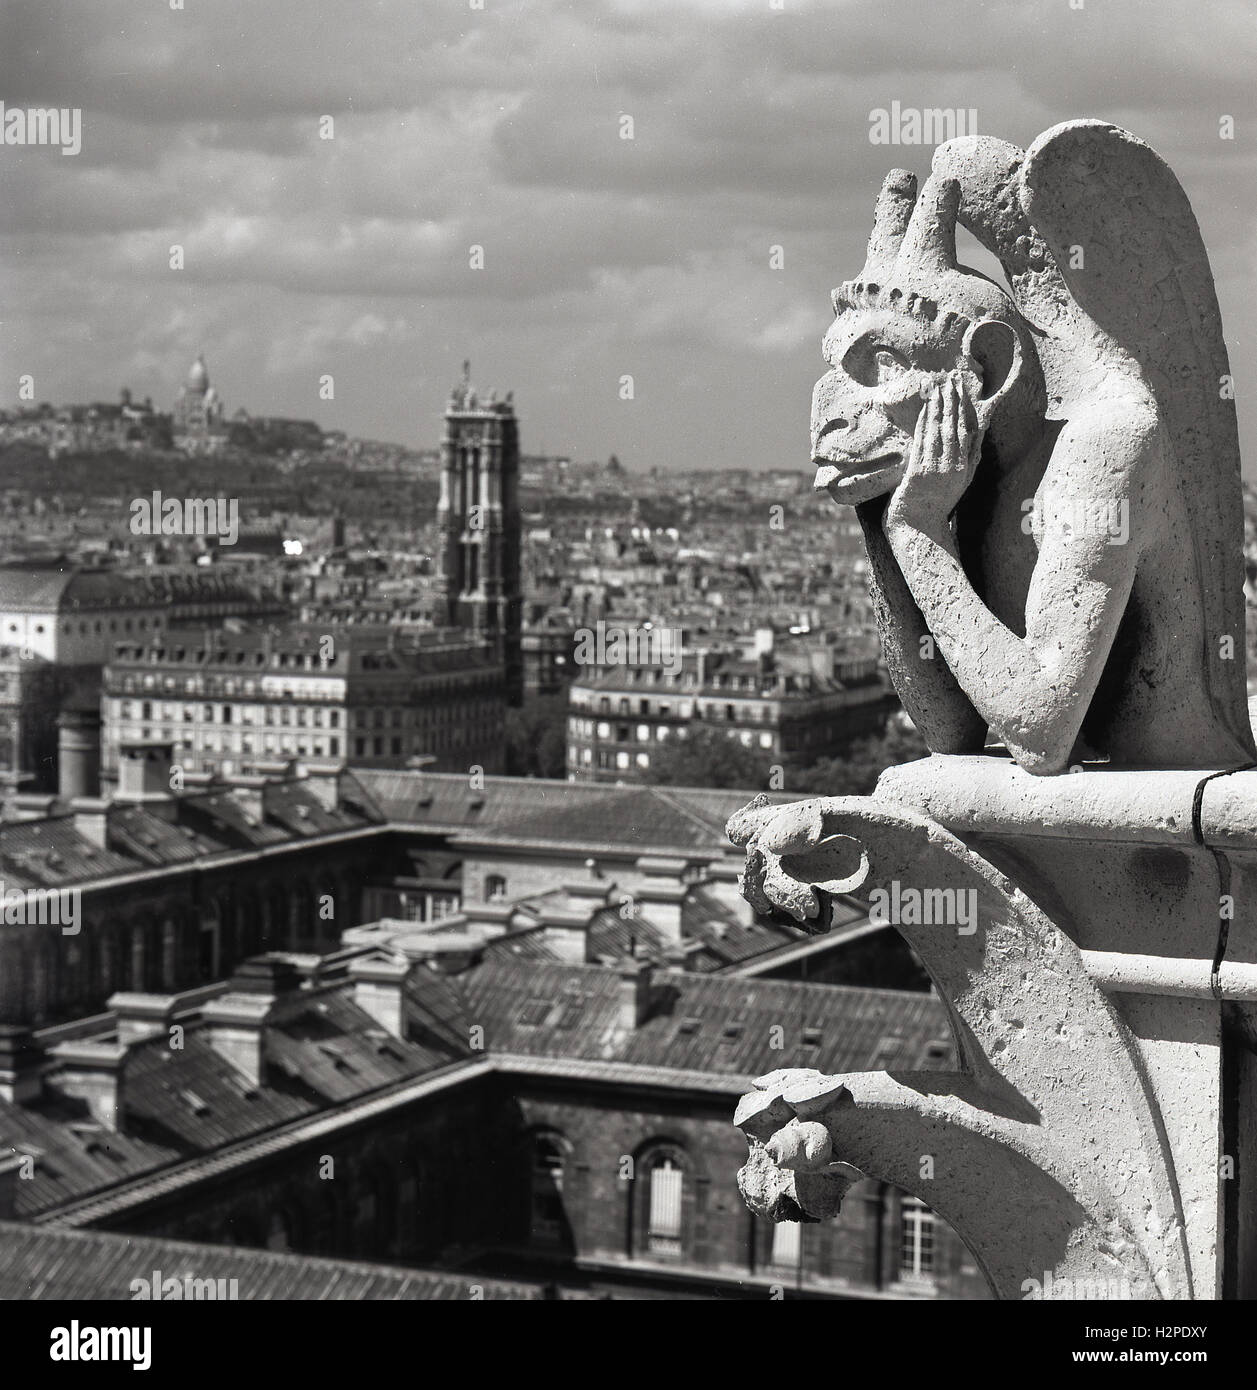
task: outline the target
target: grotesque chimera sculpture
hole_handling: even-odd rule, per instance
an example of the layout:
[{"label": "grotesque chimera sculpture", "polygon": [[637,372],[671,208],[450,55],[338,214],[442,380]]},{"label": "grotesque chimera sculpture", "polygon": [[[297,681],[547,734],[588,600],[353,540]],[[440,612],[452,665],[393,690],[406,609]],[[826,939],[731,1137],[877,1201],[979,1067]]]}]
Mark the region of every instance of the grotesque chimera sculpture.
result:
[{"label": "grotesque chimera sculpture", "polygon": [[[892,170],[881,189],[864,271],[834,293],[835,319],[822,345],[831,368],[815,388],[811,426],[817,487],[856,509],[865,533],[883,647],[900,697],[934,752],[980,752],[990,736],[1031,773],[1050,774],[1091,758],[1119,766],[1232,767],[1256,757],[1246,709],[1238,442],[1217,305],[1204,246],[1184,192],[1155,152],[1126,132],[1100,121],[1072,121],[1049,130],[1026,151],[984,136],[941,145],[918,198],[913,174]],[[956,262],[957,220],[1000,260],[1012,292]]]}]

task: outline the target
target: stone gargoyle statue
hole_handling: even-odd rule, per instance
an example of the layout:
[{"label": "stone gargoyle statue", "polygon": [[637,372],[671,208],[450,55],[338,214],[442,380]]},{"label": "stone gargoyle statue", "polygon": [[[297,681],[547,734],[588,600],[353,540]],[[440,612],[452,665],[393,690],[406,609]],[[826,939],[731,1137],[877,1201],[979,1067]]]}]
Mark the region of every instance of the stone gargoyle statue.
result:
[{"label": "stone gargoyle statue", "polygon": [[[1229,768],[1257,758],[1246,705],[1241,496],[1237,434],[1227,359],[1207,256],[1190,204],[1172,172],[1146,144],[1109,123],[1078,119],[1047,130],[1026,152],[995,138],[968,137],[940,145],[920,196],[912,173],[894,169],[881,189],[863,271],[832,293],[835,317],[822,345],[830,370],[815,386],[810,427],[817,488],[856,508],[865,535],[883,652],[901,700],[933,753],[981,753],[989,736],[1031,773],[1051,774],[1092,759],[1118,766]],[[957,263],[957,221],[1000,261],[1012,291]]]},{"label": "stone gargoyle statue", "polygon": [[[880,190],[864,271],[833,293],[835,318],[822,344],[830,369],[815,387],[811,427],[818,488],[858,510],[884,652],[901,700],[934,754],[1011,754],[1013,780],[1090,763],[1094,776],[1131,775],[1142,769],[1232,770],[1257,759],[1246,701],[1241,500],[1237,432],[1216,298],[1202,238],[1183,189],[1154,151],[1127,132],[1097,120],[1058,124],[1025,150],[979,136],[941,145],[920,194],[910,172],[891,171]],[[751,1154],[738,1180],[750,1208],[771,1220],[825,1220],[860,1173],[913,1191],[953,1224],[1002,1298],[1046,1273],[1136,1297],[1204,1297],[1187,1248],[1185,1212],[1153,1083],[1124,1020],[1094,981],[1073,936],[981,849],[881,792],[871,798],[822,798],[773,807],[761,796],[729,821],[728,836],[748,852],[741,889],[755,907],[825,931],[829,897],[901,890],[972,895],[977,927],[965,933],[896,922],[947,1004],[960,1063],[956,1073],[844,1074],[783,1070],[760,1079],[737,1111]],[[1001,263],[1008,287],[957,263],[957,222]],[[917,1170],[923,1154],[938,1166],[927,1184]]]}]

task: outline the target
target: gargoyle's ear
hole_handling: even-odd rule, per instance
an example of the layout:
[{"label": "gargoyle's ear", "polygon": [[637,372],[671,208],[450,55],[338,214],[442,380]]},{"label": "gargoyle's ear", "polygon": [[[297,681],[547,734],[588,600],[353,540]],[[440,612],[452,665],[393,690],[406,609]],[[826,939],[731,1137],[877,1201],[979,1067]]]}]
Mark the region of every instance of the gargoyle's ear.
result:
[{"label": "gargoyle's ear", "polygon": [[1019,379],[1022,369],[1022,346],[1018,335],[1011,325],[996,319],[984,319],[970,326],[964,336],[962,349],[973,361],[982,380],[982,387],[978,400],[974,403],[985,422],[996,404]]}]

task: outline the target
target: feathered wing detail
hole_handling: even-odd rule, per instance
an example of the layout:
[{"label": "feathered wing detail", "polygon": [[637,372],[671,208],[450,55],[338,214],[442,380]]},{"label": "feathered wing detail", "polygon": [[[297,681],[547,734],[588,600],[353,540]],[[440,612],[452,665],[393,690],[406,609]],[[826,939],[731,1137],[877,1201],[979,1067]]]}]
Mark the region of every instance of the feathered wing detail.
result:
[{"label": "feathered wing detail", "polygon": [[[1032,144],[1022,165],[1020,202],[1027,219],[1045,241],[1079,309],[1137,363],[1156,398],[1173,447],[1173,466],[1189,519],[1205,621],[1202,656],[1217,717],[1246,750],[1253,749],[1246,694],[1240,457],[1234,402],[1223,398],[1222,379],[1230,373],[1209,259],[1188,198],[1170,169],[1151,148],[1126,131],[1101,121],[1079,120],[1052,127]],[[1232,638],[1229,654],[1222,639]]]},{"label": "feathered wing detail", "polygon": [[[1025,152],[988,136],[949,141],[934,154],[934,173],[957,179],[961,187],[960,221],[1002,262],[1018,309],[1032,327],[1048,391],[1048,417],[1069,418],[1079,390],[1089,390],[1087,366],[1139,370],[1155,395],[1173,451],[1173,469],[1189,520],[1204,621],[1201,658],[1217,717],[1243,749],[1253,750],[1246,695],[1240,460],[1234,404],[1221,395],[1228,362],[1207,254],[1187,196],[1166,164],[1138,138],[1104,121],[1078,120],[1052,127]],[[1230,654],[1221,638],[1232,637]]]}]

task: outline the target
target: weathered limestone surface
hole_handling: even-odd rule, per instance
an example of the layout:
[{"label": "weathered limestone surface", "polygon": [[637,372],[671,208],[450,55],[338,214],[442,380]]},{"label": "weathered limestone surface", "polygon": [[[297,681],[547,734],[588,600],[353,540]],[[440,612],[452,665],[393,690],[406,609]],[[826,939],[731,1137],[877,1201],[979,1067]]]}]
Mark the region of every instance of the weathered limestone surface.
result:
[{"label": "weathered limestone surface", "polygon": [[[812,444],[817,487],[856,507],[866,536],[883,644],[899,694],[934,752],[981,752],[987,732],[1031,772],[1052,773],[1094,755],[1118,765],[1165,767],[1233,766],[1257,757],[1246,713],[1241,501],[1234,403],[1221,386],[1229,368],[1207,256],[1187,198],[1165,163],[1133,135],[1100,121],[1074,121],[1049,129],[1026,152],[986,136],[941,145],[918,198],[913,174],[895,169],[881,188],[864,270],[834,292],[835,319],[823,343],[830,369],[813,393]],[[957,220],[1000,259],[1012,293],[956,263]]]},{"label": "weathered limestone surface", "polygon": [[[904,935],[950,1009],[962,1068],[954,1075],[783,1071],[761,1078],[736,1113],[751,1150],[739,1180],[751,1209],[776,1220],[831,1218],[858,1173],[897,1183],[952,1223],[1001,1297],[1257,1297],[1257,773],[1245,691],[1239,462],[1225,351],[1206,254],[1186,196],[1165,164],[1134,136],[1099,121],[1073,121],[1047,131],[1025,152],[985,136],[942,145],[919,197],[913,175],[893,170],[882,187],[863,273],[838,289],[811,421],[818,487],[859,511],[884,647],[900,695],[935,756],[886,772],[872,798],[825,798],[774,808],[759,797],[729,822],[729,836],[747,849],[742,891],[755,906],[825,931],[832,894],[855,894]],[[956,264],[955,223],[968,227],[1003,263],[1010,291]]]}]

